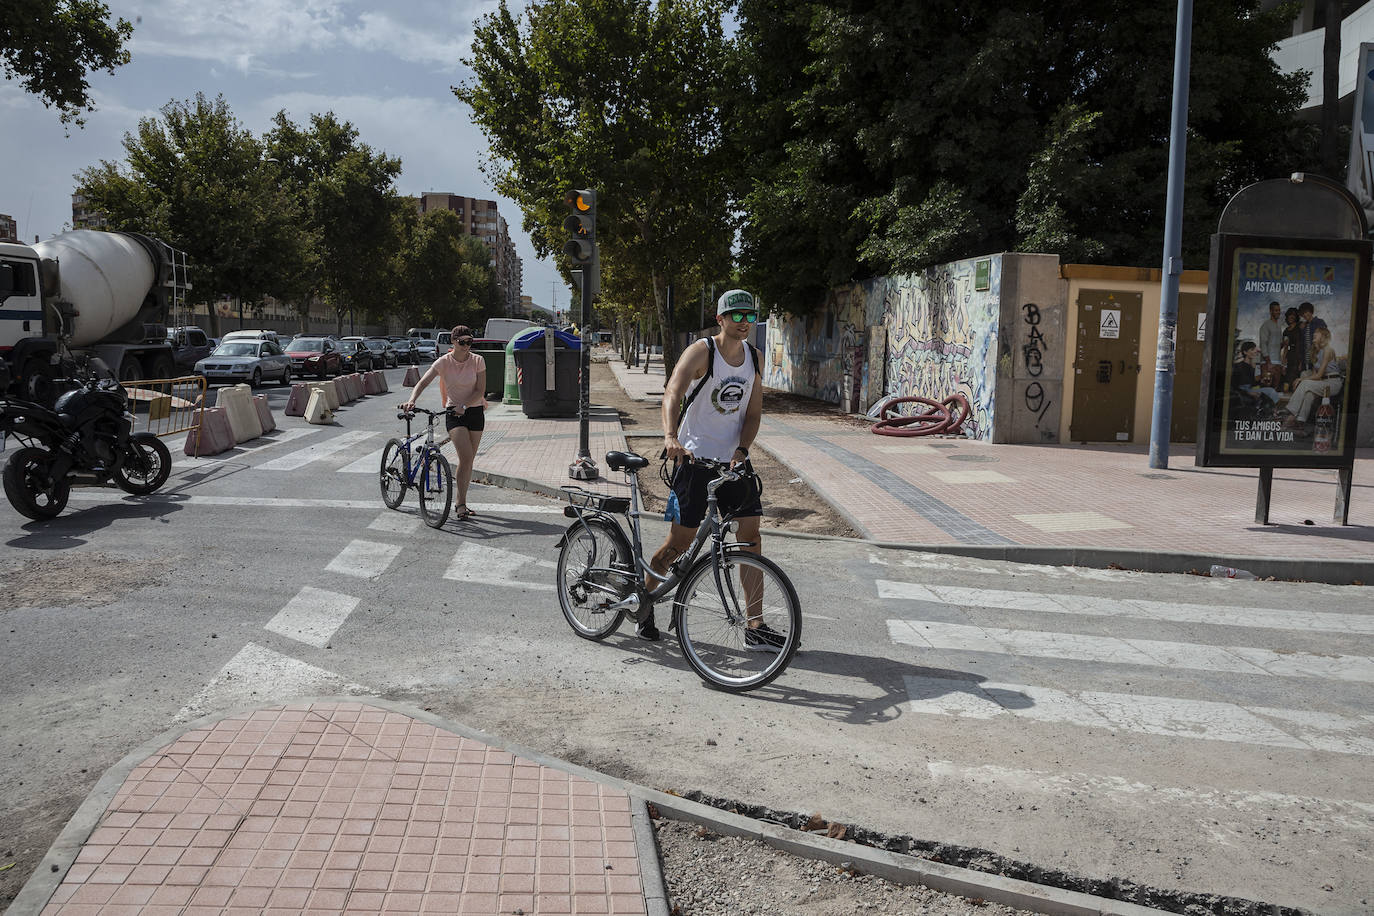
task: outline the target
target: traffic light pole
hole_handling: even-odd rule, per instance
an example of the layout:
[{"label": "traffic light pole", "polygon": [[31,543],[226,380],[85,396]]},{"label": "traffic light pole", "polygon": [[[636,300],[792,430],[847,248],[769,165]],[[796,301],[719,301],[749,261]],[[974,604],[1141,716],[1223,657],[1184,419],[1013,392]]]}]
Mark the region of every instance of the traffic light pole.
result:
[{"label": "traffic light pole", "polygon": [[581,345],[579,353],[580,372],[579,413],[579,441],[577,455],[574,461],[569,467],[569,478],[581,480],[597,480],[600,476],[597,464],[590,454],[589,435],[591,329],[591,306],[587,271],[579,271],[580,303],[579,329],[581,336]]}]

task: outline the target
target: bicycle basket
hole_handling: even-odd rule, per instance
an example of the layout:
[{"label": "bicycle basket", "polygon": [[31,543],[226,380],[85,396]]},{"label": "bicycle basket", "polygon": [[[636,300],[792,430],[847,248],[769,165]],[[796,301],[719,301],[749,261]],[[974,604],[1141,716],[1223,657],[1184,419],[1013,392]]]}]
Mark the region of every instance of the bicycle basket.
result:
[{"label": "bicycle basket", "polygon": [[594,492],[575,485],[564,485],[559,488],[564,492],[570,504],[563,512],[567,517],[579,517],[583,511],[598,511],[613,514],[624,514],[629,510],[630,498]]}]

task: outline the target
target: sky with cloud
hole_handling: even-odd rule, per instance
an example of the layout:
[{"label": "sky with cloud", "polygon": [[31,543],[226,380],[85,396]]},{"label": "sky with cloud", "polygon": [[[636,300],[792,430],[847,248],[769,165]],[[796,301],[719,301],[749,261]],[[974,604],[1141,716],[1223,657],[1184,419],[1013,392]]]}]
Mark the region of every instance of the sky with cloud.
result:
[{"label": "sky with cloud", "polygon": [[488,144],[450,88],[471,75],[461,62],[468,50],[475,22],[497,4],[480,0],[411,0],[394,4],[341,0],[105,0],[112,14],[134,23],[130,63],[110,75],[99,71],[89,77],[98,110],[87,115],[85,128],[63,127],[56,114],[10,81],[0,81],[0,164],[0,211],[17,219],[21,241],[50,237],[70,222],[75,173],[102,160],[123,161],[122,138],[169,101],[192,99],[197,91],[222,96],[243,125],[257,136],[267,132],[274,112],[283,109],[299,124],[316,112],[332,111],[358,128],[362,141],[403,161],[397,188],[403,195],[434,191],[497,200],[524,264],[524,292],[542,307],[568,308],[569,292],[551,261],[537,261],[514,204],[497,196],[480,169]]}]

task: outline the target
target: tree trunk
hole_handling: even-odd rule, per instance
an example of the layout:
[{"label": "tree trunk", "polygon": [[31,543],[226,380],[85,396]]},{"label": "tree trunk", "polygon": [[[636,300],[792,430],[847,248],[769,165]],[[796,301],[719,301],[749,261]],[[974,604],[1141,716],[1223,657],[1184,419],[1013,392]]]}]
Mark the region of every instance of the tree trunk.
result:
[{"label": "tree trunk", "polygon": [[670,378],[681,351],[674,314],[673,289],[672,277],[654,273],[654,289],[661,335],[665,383]]},{"label": "tree trunk", "polygon": [[1321,170],[1328,177],[1339,182],[1345,178],[1339,141],[1340,128],[1339,107],[1339,63],[1341,47],[1341,33],[1342,13],[1340,0],[1326,0],[1326,23],[1323,50],[1323,83],[1321,117]]}]

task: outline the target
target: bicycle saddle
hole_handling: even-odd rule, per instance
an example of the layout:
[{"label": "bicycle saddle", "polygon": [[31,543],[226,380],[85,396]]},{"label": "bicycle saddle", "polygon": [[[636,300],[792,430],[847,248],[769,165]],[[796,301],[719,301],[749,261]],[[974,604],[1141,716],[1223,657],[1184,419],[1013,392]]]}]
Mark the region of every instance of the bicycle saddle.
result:
[{"label": "bicycle saddle", "polygon": [[605,456],[608,468],[616,471],[629,470],[637,470],[647,467],[649,463],[648,459],[632,452],[610,451]]}]

